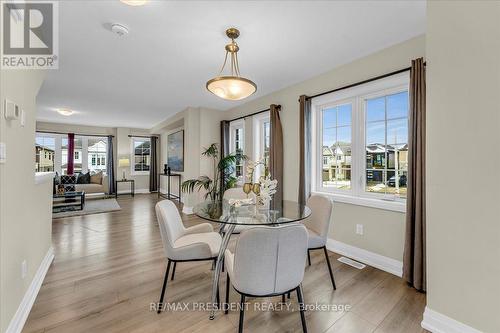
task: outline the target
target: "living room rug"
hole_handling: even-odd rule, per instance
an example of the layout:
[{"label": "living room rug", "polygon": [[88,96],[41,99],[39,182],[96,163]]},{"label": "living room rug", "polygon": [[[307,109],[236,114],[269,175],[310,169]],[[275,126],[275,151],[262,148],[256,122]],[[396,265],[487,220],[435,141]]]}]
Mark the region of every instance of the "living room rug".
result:
[{"label": "living room rug", "polygon": [[78,210],[53,213],[53,219],[59,218],[77,216],[94,214],[122,210],[115,198],[111,199],[87,199],[83,210]]}]

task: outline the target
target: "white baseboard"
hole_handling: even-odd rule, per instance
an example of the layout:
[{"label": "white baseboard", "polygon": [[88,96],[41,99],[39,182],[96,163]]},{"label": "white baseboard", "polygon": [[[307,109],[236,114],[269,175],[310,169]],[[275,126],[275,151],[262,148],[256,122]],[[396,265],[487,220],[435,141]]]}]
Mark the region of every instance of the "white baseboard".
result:
[{"label": "white baseboard", "polygon": [[193,207],[183,206],[182,212],[185,214],[190,215],[194,213],[193,211]]},{"label": "white baseboard", "polygon": [[431,309],[426,306],[423,316],[423,320],[421,323],[422,328],[434,333],[481,333],[480,331],[442,314]]},{"label": "white baseboard", "polygon": [[[148,194],[150,193],[149,189],[135,189],[134,192],[136,194]],[[126,194],[130,193],[130,190],[121,190],[116,192],[119,194]]]},{"label": "white baseboard", "polygon": [[50,247],[40,265],[34,277],[21,302],[14,316],[10,322],[8,327],[5,333],[19,333],[21,332],[26,321],[37,296],[47,272],[54,258],[53,248]]},{"label": "white baseboard", "polygon": [[400,277],[402,276],[402,262],[388,257],[353,246],[328,238],[327,243],[327,249],[342,255],[361,262],[368,265],[382,270]]}]

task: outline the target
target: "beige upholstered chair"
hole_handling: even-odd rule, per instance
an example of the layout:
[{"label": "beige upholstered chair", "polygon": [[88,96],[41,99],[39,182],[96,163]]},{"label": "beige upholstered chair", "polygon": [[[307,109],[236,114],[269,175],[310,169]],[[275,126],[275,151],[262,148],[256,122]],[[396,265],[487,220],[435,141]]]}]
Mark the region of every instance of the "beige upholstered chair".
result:
[{"label": "beige upholstered chair", "polygon": [[[244,199],[251,198],[255,199],[255,195],[253,192],[248,194],[244,193],[241,187],[236,187],[228,189],[224,192],[223,198],[226,200],[233,199]],[[244,230],[255,226],[237,225],[236,225],[232,233],[233,234],[238,234],[242,232]]]},{"label": "beige upholstered chair", "polygon": [[[226,297],[226,304],[229,304],[229,288],[231,283],[236,291],[241,295],[241,300],[239,326],[239,332],[243,331],[244,309],[245,297],[266,297],[282,295],[296,290],[299,303],[303,305],[303,297],[301,285],[304,274],[308,237],[306,228],[300,224],[291,224],[286,226],[272,227],[254,227],[242,232],[237,242],[234,254],[226,249],[225,256],[225,263],[227,272]],[[303,331],[307,332],[305,318],[301,305],[300,310]]]},{"label": "beige upholstered chair", "polygon": [[198,261],[216,261],[221,243],[222,239],[218,233],[213,231],[213,227],[209,223],[205,223],[185,228],[177,208],[173,202],[169,200],[164,200],[157,203],[155,207],[162,241],[165,255],[168,261],[159,303],[158,313],[160,313],[166,289],[171,263],[174,263],[171,280],[174,279],[175,270],[177,262]]},{"label": "beige upholstered chair", "polygon": [[324,252],[333,288],[335,291],[336,287],[335,282],[326,247],[327,238],[331,219],[332,207],[333,206],[331,200],[323,196],[313,195],[307,200],[307,206],[311,209],[312,214],[302,222],[306,226],[308,234],[308,263],[311,265],[309,250],[323,250]]}]

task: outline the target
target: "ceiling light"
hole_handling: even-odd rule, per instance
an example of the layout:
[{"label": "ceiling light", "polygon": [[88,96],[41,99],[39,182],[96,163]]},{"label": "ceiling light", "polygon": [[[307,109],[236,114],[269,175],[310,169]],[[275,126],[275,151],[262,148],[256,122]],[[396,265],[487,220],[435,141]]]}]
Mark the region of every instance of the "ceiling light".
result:
[{"label": "ceiling light", "polygon": [[116,23],[111,25],[111,31],[120,37],[125,35],[128,34],[129,31],[128,28],[121,24]]},{"label": "ceiling light", "polygon": [[58,111],[57,112],[62,115],[67,116],[69,116],[73,114],[73,111],[71,109],[65,108],[60,108],[56,110]]},{"label": "ceiling light", "polygon": [[119,0],[123,3],[132,6],[140,6],[144,5],[149,1],[147,0]]},{"label": "ceiling light", "polygon": [[[237,54],[239,48],[237,44],[234,40],[240,35],[239,31],[235,28],[226,29],[226,34],[231,40],[231,42],[225,46],[226,52],[225,59],[221,69],[217,77],[215,77],[207,82],[206,85],[207,90],[219,97],[228,100],[241,100],[255,93],[257,87],[255,83],[248,79],[241,77],[240,74],[238,59]],[[222,75],[228,59],[228,53],[230,56],[230,75]]]}]

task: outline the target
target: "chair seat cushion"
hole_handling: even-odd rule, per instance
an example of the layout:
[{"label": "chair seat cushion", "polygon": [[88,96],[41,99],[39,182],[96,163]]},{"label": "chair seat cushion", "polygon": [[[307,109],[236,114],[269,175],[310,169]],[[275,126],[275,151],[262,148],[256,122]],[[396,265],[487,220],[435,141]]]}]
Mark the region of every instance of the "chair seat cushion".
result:
[{"label": "chair seat cushion", "polygon": [[308,237],[308,249],[322,247],[326,245],[326,238],[321,237],[321,236],[312,230],[308,228],[307,227]]},{"label": "chair seat cushion", "polygon": [[218,255],[222,240],[220,235],[215,232],[207,232],[205,233],[195,233],[182,236],[174,242],[174,252],[171,259],[184,260],[208,258],[214,257]]}]

